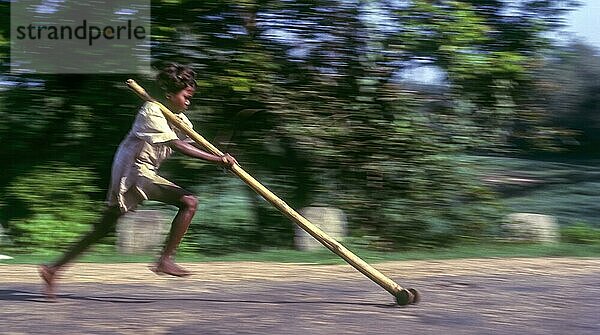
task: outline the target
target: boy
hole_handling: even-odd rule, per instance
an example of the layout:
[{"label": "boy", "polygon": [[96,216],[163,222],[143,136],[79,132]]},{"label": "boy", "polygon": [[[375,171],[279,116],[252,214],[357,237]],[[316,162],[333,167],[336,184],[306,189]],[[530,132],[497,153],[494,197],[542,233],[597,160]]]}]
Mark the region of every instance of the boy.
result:
[{"label": "boy", "polygon": [[[151,270],[158,274],[162,273],[177,276],[187,276],[191,273],[180,267],[173,261],[172,256],[188,228],[196,211],[198,201],[193,194],[158,175],[158,169],[162,161],[169,157],[174,150],[191,157],[213,162],[229,168],[238,162],[228,154],[220,157],[198,149],[186,135],[168,123],[157,104],[146,102],[140,109],[129,133],[119,146],[113,162],[110,186],[107,197],[107,207],[100,220],[93,229],[52,265],[41,265],[38,272],[45,283],[45,293],[48,298],[55,298],[55,281],[57,273],[66,265],[92,245],[113,231],[119,218],[126,212],[134,209],[144,200],[155,200],[180,208],[172,223],[171,229],[160,258]],[[175,113],[187,124],[191,127],[191,123],[183,113],[189,106],[196,89],[195,74],[189,67],[177,64],[171,64],[164,68],[157,77],[158,83],[164,94],[166,107]]]}]

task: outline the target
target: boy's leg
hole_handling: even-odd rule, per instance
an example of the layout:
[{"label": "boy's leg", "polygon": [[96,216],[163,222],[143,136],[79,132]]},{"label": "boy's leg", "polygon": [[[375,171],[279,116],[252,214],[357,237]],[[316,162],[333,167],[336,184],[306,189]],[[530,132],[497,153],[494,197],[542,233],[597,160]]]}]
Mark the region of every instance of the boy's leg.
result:
[{"label": "boy's leg", "polygon": [[50,265],[41,265],[38,272],[45,283],[45,293],[47,297],[54,298],[55,281],[57,272],[61,270],[63,267],[90,247],[90,246],[106,236],[115,229],[117,220],[122,214],[118,207],[108,207],[105,211],[100,221],[94,225],[93,229],[89,232],[66,252],[64,253],[62,257]]},{"label": "boy's leg", "polygon": [[178,207],[180,209],[172,222],[171,228],[163,249],[162,253],[156,265],[152,270],[157,273],[163,273],[175,276],[186,276],[191,274],[191,273],[175,264],[172,258],[176,250],[187,230],[197,209],[198,201],[196,197],[191,193],[174,184],[163,181],[159,184],[155,184],[147,190],[147,195],[149,200],[155,200]]}]

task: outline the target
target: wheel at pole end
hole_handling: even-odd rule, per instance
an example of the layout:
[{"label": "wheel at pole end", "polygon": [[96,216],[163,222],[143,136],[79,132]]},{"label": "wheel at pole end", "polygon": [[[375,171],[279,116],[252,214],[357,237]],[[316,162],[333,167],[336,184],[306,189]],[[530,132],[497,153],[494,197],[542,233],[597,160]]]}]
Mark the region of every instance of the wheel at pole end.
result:
[{"label": "wheel at pole end", "polygon": [[413,303],[414,299],[414,295],[410,291],[406,289],[403,289],[396,293],[395,296],[397,304],[402,306],[407,305]]},{"label": "wheel at pole end", "polygon": [[412,300],[411,304],[417,304],[420,302],[421,298],[420,292],[413,288],[409,288],[407,289],[413,296],[413,302]]}]

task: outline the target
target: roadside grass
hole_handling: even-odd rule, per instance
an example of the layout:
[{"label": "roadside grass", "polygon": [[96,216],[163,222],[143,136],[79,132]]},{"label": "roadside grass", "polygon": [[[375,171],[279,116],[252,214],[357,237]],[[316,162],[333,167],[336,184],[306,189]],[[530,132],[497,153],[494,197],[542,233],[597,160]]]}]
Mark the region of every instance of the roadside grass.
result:
[{"label": "roadside grass", "polygon": [[[461,259],[474,258],[572,257],[600,257],[600,244],[572,244],[568,243],[546,244],[529,244],[492,242],[485,244],[468,244],[441,249],[417,250],[385,252],[351,248],[351,251],[369,263],[374,263],[390,261]],[[297,263],[321,265],[346,264],[343,260],[328,250],[306,252],[284,249],[270,249],[257,252],[244,252],[221,255],[182,254],[177,257],[178,262],[192,262],[196,263],[209,262],[238,262],[242,261],[263,262]],[[148,254],[126,255],[107,250],[89,252],[76,262],[89,263],[150,263],[155,259],[155,255]],[[14,254],[12,260],[1,260],[0,264],[38,264],[52,261],[61,255],[57,252],[41,254]]]},{"label": "roadside grass", "polygon": [[528,179],[535,181],[532,185],[505,184],[500,186],[508,187],[500,200],[511,212],[523,212],[543,214],[555,216],[561,226],[567,226],[575,224],[588,224],[593,226],[600,227],[600,223],[597,219],[600,215],[600,208],[597,203],[600,198],[600,160],[575,160],[549,161],[507,157],[465,156],[461,158],[476,165],[481,176],[509,176]]}]

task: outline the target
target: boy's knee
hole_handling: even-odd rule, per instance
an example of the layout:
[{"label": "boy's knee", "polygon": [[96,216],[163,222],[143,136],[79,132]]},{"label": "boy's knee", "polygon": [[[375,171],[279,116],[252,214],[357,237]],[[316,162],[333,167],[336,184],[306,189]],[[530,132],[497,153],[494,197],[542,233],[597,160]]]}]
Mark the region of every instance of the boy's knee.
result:
[{"label": "boy's knee", "polygon": [[110,233],[116,230],[116,226],[118,219],[122,214],[118,207],[110,207],[105,210],[101,219],[95,223],[93,228],[98,234],[105,235]]},{"label": "boy's knee", "polygon": [[118,206],[107,207],[103,215],[103,220],[108,220],[113,221],[119,220],[117,219],[123,215],[123,214]]},{"label": "boy's knee", "polygon": [[182,204],[182,209],[184,209],[195,212],[198,206],[198,200],[195,196],[191,195],[184,195],[180,200]]},{"label": "boy's knee", "polygon": [[105,236],[115,231],[116,229],[116,221],[109,221],[101,220],[94,225],[93,229],[96,235]]}]

